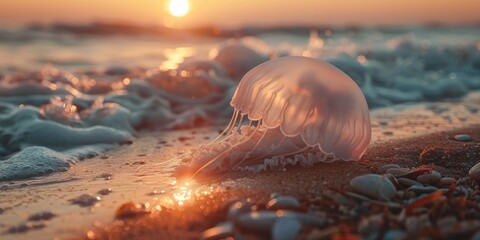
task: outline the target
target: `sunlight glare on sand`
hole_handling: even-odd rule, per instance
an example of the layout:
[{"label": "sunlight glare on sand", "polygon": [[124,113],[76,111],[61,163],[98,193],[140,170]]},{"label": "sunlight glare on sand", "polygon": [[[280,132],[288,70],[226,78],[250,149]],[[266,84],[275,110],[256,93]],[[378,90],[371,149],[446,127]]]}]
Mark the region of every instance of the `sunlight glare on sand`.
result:
[{"label": "sunlight glare on sand", "polygon": [[176,17],[182,17],[186,15],[188,13],[189,9],[189,4],[188,0],[171,0],[169,4],[169,10],[171,14],[172,15]]},{"label": "sunlight glare on sand", "polygon": [[181,206],[182,205],[187,201],[191,199],[192,190],[189,182],[185,182],[180,186],[178,187],[178,191],[173,194],[173,197],[178,204],[179,205]]}]

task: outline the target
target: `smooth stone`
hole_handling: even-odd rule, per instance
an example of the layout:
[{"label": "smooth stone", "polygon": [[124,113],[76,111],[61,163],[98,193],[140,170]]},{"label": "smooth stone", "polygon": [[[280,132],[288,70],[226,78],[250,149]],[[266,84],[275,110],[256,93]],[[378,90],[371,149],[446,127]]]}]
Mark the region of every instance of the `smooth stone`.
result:
[{"label": "smooth stone", "polygon": [[326,222],[324,218],[317,217],[310,215],[291,211],[287,211],[279,210],[274,212],[272,211],[265,211],[260,211],[245,213],[239,216],[235,221],[235,225],[239,227],[247,230],[266,233],[270,232],[276,220],[280,218],[289,217],[295,218],[297,220],[304,226],[319,228],[323,228]]},{"label": "smooth stone", "polygon": [[102,189],[97,192],[99,194],[103,195],[107,195],[111,193],[112,191],[111,189],[107,188],[103,189]]},{"label": "smooth stone", "polygon": [[457,181],[456,179],[447,177],[445,177],[440,180],[440,185],[443,186],[449,186],[453,183],[456,183]]},{"label": "smooth stone", "polygon": [[439,172],[435,171],[431,172],[433,173],[427,174],[423,174],[418,176],[416,180],[424,184],[434,185],[441,181],[441,175]]},{"label": "smooth stone", "polygon": [[459,135],[455,135],[454,138],[454,139],[458,141],[462,141],[466,142],[467,141],[471,141],[472,139],[473,138],[469,135],[465,134],[457,134]]},{"label": "smooth stone", "polygon": [[278,197],[271,199],[267,204],[267,208],[271,210],[287,209],[298,208],[301,206],[300,202],[295,198],[291,196],[278,196]]},{"label": "smooth stone", "polygon": [[224,239],[233,235],[234,227],[233,223],[229,222],[218,223],[215,227],[205,230],[201,235],[201,239],[206,240],[217,240]]},{"label": "smooth stone", "polygon": [[416,193],[417,194],[427,193],[431,193],[439,190],[437,189],[439,188],[432,186],[416,186],[416,185],[408,188],[408,190]]},{"label": "smooth stone", "polygon": [[278,197],[281,196],[280,194],[276,193],[271,193],[270,195],[270,199],[273,199]]},{"label": "smooth stone", "polygon": [[397,181],[402,185],[406,187],[417,186],[422,186],[422,184],[414,180],[413,180],[406,178],[398,178]]},{"label": "smooth stone", "polygon": [[470,175],[468,176],[476,180],[480,180],[480,162],[479,162],[470,169],[468,174]]},{"label": "smooth stone", "polygon": [[55,217],[56,217],[56,215],[52,213],[47,211],[42,211],[44,212],[39,212],[31,215],[28,219],[30,221],[50,220],[51,219]]},{"label": "smooth stone", "polygon": [[383,240],[395,240],[406,239],[407,235],[407,232],[403,230],[390,230],[386,232],[383,238]]},{"label": "smooth stone", "polygon": [[385,165],[379,168],[377,171],[378,174],[382,174],[387,173],[387,170],[391,169],[395,169],[402,168],[399,165],[395,164],[388,164],[386,165]]},{"label": "smooth stone", "polygon": [[479,230],[472,236],[471,240],[480,240],[480,230]]},{"label": "smooth stone", "polygon": [[465,239],[465,236],[472,234],[480,228],[480,221],[478,220],[468,220],[464,221],[449,225],[439,229],[440,231],[446,239]]},{"label": "smooth stone", "polygon": [[131,202],[128,202],[123,204],[116,210],[115,214],[115,218],[118,219],[122,219],[135,218],[146,214],[150,212],[145,208],[145,206],[144,205]]},{"label": "smooth stone", "polygon": [[228,208],[227,220],[233,221],[238,216],[241,214],[248,212],[251,210],[251,205],[248,203],[244,201],[238,201],[230,205],[229,210]]},{"label": "smooth stone", "polygon": [[452,216],[447,216],[449,217],[444,217],[440,219],[438,219],[436,223],[440,230],[441,228],[447,227],[454,224],[458,223],[458,221],[456,217]]},{"label": "smooth stone", "polygon": [[290,217],[285,217],[276,220],[274,225],[272,229],[272,239],[275,240],[293,240],[297,239],[298,236],[302,227],[302,225],[296,218]]},{"label": "smooth stone", "polygon": [[396,189],[392,182],[386,177],[381,175],[375,174],[366,174],[368,175],[359,176],[352,179],[350,183],[351,187],[357,192],[376,199],[381,200],[389,200],[396,195]]},{"label": "smooth stone", "polygon": [[422,214],[424,215],[417,216],[407,217],[405,221],[405,227],[407,231],[410,235],[417,235],[422,230],[426,228],[431,228],[432,224],[427,214]]},{"label": "smooth stone", "polygon": [[391,168],[386,171],[386,173],[388,173],[394,175],[395,177],[403,175],[408,173],[412,170],[411,169],[405,168]]},{"label": "smooth stone", "polygon": [[73,204],[80,205],[78,206],[84,207],[93,205],[98,201],[101,199],[101,198],[97,196],[93,196],[88,194],[84,194],[72,199],[68,200]]},{"label": "smooth stone", "polygon": [[[357,227],[359,233],[363,236],[374,239],[378,234],[384,226],[384,222],[383,215],[379,214],[375,215],[374,215],[367,217],[363,217],[360,221]],[[372,234],[376,234],[377,235],[372,235]]]}]

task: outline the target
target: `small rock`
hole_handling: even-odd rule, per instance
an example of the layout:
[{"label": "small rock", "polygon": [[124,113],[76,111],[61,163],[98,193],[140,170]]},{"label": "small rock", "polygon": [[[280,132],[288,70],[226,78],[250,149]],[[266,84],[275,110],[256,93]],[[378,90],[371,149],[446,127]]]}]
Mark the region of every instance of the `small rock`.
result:
[{"label": "small rock", "polygon": [[278,196],[278,197],[271,199],[267,204],[267,208],[271,210],[288,209],[295,209],[300,207],[300,202],[295,198],[291,196]]},{"label": "small rock", "polygon": [[111,193],[112,191],[111,189],[107,188],[103,189],[102,189],[97,192],[98,194],[103,195],[107,195]]},{"label": "small rock", "polygon": [[453,216],[448,216],[450,217],[445,217],[437,220],[436,223],[436,225],[440,228],[438,229],[442,229],[451,225],[458,223],[458,222],[457,218]]},{"label": "small rock", "polygon": [[352,179],[350,183],[351,187],[357,192],[363,194],[367,196],[381,200],[389,200],[396,195],[396,189],[392,182],[386,177],[381,175],[373,174],[366,174],[368,175],[359,176]]},{"label": "small rock", "polygon": [[383,215],[377,214],[378,215],[374,215],[367,217],[363,217],[360,221],[358,225],[358,232],[363,236],[369,239],[376,239],[378,234],[384,226],[384,222]]},{"label": "small rock", "polygon": [[416,193],[417,194],[431,193],[437,191],[438,189],[437,187],[431,186],[417,186],[415,185],[409,188],[408,189],[408,190]]},{"label": "small rock", "polygon": [[479,230],[472,236],[471,240],[480,240],[480,230]]},{"label": "small rock", "polygon": [[88,194],[84,194],[72,199],[68,200],[73,204],[79,205],[79,206],[83,207],[90,206],[94,204],[98,201],[102,199],[101,198],[97,196],[93,196]]},{"label": "small rock", "polygon": [[56,215],[52,213],[47,211],[42,211],[44,212],[39,212],[31,215],[28,219],[30,221],[50,220],[51,219],[55,217]]},{"label": "small rock", "polygon": [[410,235],[415,236],[424,229],[429,228],[432,226],[431,222],[427,214],[425,214],[418,216],[414,216],[406,218],[405,222],[405,226],[407,231]]},{"label": "small rock", "polygon": [[238,217],[239,215],[250,211],[251,207],[252,206],[248,203],[243,201],[238,201],[232,204],[231,204],[228,210],[227,216],[227,220],[228,220],[232,221],[236,219],[237,215]]},{"label": "small rock", "polygon": [[201,235],[201,239],[208,240],[218,240],[227,238],[233,236],[233,234],[234,228],[233,223],[229,222],[218,223],[215,227],[205,230]]},{"label": "small rock", "polygon": [[155,190],[146,194],[149,196],[153,196],[158,195],[165,194],[165,190],[161,190],[159,191]]},{"label": "small rock", "polygon": [[397,179],[399,183],[403,186],[407,187],[416,186],[414,185],[418,186],[422,186],[422,184],[416,181],[406,178],[399,178]]},{"label": "small rock", "polygon": [[110,173],[101,173],[103,174],[99,175],[100,178],[104,178],[106,180],[111,180],[113,175]]},{"label": "small rock", "polygon": [[390,230],[386,232],[383,238],[383,240],[394,240],[407,239],[407,232],[403,231],[404,230],[400,230],[396,229],[398,230]]},{"label": "small rock", "polygon": [[181,142],[184,142],[190,140],[195,139],[195,137],[190,137],[180,136],[179,138],[178,136],[178,140]]},{"label": "small rock", "polygon": [[304,226],[320,228],[324,227],[326,222],[325,218],[318,217],[298,212],[279,210],[275,212],[271,211],[259,211],[247,213],[240,215],[235,222],[235,225],[243,229],[257,232],[268,233],[270,232],[276,220],[280,218],[289,217],[295,218],[297,220]]},{"label": "small rock", "polygon": [[9,232],[7,233],[24,233],[30,230],[39,229],[46,227],[46,225],[42,223],[38,224],[37,224],[22,223],[15,226],[10,227],[7,231]]},{"label": "small rock", "polygon": [[478,181],[479,179],[480,181],[480,162],[479,162],[470,169],[468,174],[469,174],[470,177]]},{"label": "small rock", "polygon": [[271,193],[270,195],[270,199],[273,199],[277,197],[282,196],[278,193]]},{"label": "small rock", "polygon": [[302,227],[301,223],[295,218],[291,217],[284,217],[286,218],[281,218],[275,221],[275,223],[272,229],[272,239],[275,240],[293,240],[297,239],[299,234]]},{"label": "small rock", "polygon": [[439,229],[442,233],[445,239],[466,239],[472,234],[480,228],[480,221],[476,220],[468,220],[466,221],[465,221],[449,225]]},{"label": "small rock", "polygon": [[136,204],[132,202],[128,202],[123,204],[116,210],[115,217],[116,219],[120,219],[133,218],[143,215],[150,212],[141,204]]},{"label": "small rock", "polygon": [[439,172],[435,171],[431,172],[433,173],[428,174],[424,174],[420,175],[417,177],[417,181],[422,183],[425,184],[434,185],[441,181],[441,175]]},{"label": "small rock", "polygon": [[389,168],[391,169],[387,169],[386,172],[387,173],[391,174],[396,177],[399,176],[405,175],[406,174],[410,172],[411,170],[407,168]]},{"label": "small rock", "polygon": [[387,173],[387,170],[397,168],[402,168],[399,165],[395,164],[389,164],[385,165],[380,168],[376,171],[378,174],[382,174]]},{"label": "small rock", "polygon": [[443,186],[449,186],[453,183],[456,183],[457,181],[456,179],[447,177],[445,177],[440,180],[440,185]]},{"label": "small rock", "polygon": [[471,139],[473,138],[469,135],[465,134],[457,134],[459,135],[455,135],[454,138],[455,140],[464,142],[469,141],[473,140]]}]

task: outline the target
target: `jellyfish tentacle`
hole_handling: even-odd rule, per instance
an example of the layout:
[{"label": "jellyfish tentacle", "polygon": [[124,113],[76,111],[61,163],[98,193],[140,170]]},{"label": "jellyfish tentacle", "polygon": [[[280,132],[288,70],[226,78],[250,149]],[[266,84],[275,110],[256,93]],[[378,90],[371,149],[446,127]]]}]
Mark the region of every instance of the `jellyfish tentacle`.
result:
[{"label": "jellyfish tentacle", "polygon": [[[202,165],[199,169],[197,169],[191,177],[193,179],[196,175],[207,167],[211,165],[213,162],[217,161],[220,157],[229,152],[233,150],[233,149],[241,144],[245,143],[245,142],[250,140],[255,134],[258,130],[260,128],[256,127],[255,126],[255,130],[248,136],[246,135],[242,135],[235,143],[235,144],[230,147],[217,155],[217,156],[210,160],[206,163]],[[245,136],[247,136],[247,139],[240,141]],[[251,126],[250,124],[249,129]]]},{"label": "jellyfish tentacle", "polygon": [[241,114],[239,110],[235,110],[234,113],[234,114],[229,123],[227,127],[223,130],[221,134],[214,139],[214,140],[207,144],[207,146],[212,144],[219,140],[223,135],[224,137],[227,133],[231,132],[230,131],[236,124],[237,119],[239,114]]},{"label": "jellyfish tentacle", "polygon": [[[274,156],[287,156],[296,154],[304,151],[308,149],[310,147],[306,146],[301,148],[300,148],[292,152],[276,155]],[[226,173],[221,177],[221,179],[225,179],[229,174],[241,165],[246,158],[246,156],[243,160],[238,163]],[[260,157],[258,157],[255,159],[265,158],[269,155],[275,150],[278,149],[279,144],[277,147],[271,150],[266,154]]]}]

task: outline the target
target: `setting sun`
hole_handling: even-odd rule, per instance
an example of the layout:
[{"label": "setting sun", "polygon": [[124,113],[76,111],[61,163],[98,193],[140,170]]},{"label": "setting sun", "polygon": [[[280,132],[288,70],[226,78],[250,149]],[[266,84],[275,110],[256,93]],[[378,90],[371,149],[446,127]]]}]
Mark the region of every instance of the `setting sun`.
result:
[{"label": "setting sun", "polygon": [[169,4],[169,10],[172,15],[176,17],[181,17],[186,15],[189,10],[189,4],[188,0],[171,0]]}]

